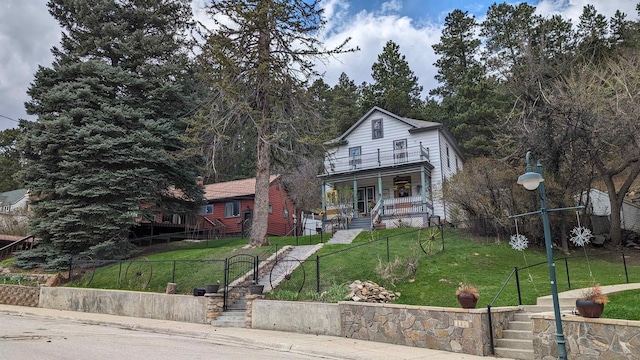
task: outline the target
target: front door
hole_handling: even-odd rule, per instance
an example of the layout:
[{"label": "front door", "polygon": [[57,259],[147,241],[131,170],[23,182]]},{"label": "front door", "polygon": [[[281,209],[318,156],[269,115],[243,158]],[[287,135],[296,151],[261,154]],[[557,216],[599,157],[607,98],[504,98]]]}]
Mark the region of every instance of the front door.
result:
[{"label": "front door", "polygon": [[369,187],[358,188],[357,192],[358,204],[357,203],[358,209],[358,214],[368,215],[370,210],[375,204],[375,187],[371,186]]}]

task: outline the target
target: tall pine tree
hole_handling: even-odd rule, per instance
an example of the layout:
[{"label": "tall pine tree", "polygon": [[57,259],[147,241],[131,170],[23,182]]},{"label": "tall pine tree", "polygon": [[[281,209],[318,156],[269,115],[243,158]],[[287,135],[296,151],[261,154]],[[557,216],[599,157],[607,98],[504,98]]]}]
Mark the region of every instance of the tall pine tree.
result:
[{"label": "tall pine tree", "polygon": [[91,1],[49,0],[49,11],[63,29],[62,46],[51,49],[55,59],[51,67],[40,67],[28,92],[32,99],[26,104],[28,113],[39,116],[35,123],[20,123],[26,129],[21,148],[27,162],[21,175],[31,192],[32,230],[40,240],[39,248],[22,256],[23,263],[54,268],[66,267],[70,255],[85,254],[100,258],[124,257],[131,251],[127,235],[139,216],[162,209],[166,212],[193,209],[203,195],[195,180],[197,171],[195,159],[185,157],[181,138],[188,118],[191,104],[187,93],[189,72],[187,49],[191,15],[190,0],[99,0]]},{"label": "tall pine tree", "polygon": [[375,82],[364,91],[364,106],[366,110],[373,106],[379,106],[391,112],[401,116],[415,116],[420,113],[421,104],[420,95],[423,87],[418,84],[418,79],[410,68],[404,56],[400,54],[399,47],[395,42],[389,40],[383,49],[382,53],[378,55],[378,59],[372,66],[372,77]]},{"label": "tall pine tree", "polygon": [[309,98],[307,80],[317,76],[312,59],[316,57],[344,51],[344,43],[336,49],[326,50],[316,36],[319,30],[325,23],[318,0],[211,0],[208,11],[215,23],[200,58],[212,91],[212,111],[206,111],[201,119],[208,118],[215,131],[222,133],[221,127],[232,127],[233,122],[252,129],[257,143],[255,147],[255,197],[250,245],[257,246],[268,244],[267,229],[269,194],[269,179],[273,162],[284,166],[291,162],[291,156],[305,154],[302,149],[322,139],[321,118]]}]

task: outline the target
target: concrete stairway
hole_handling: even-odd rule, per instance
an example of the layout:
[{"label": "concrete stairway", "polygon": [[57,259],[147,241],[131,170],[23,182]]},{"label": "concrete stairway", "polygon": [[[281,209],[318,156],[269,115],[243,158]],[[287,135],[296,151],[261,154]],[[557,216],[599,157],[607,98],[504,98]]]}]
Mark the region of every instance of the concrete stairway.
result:
[{"label": "concrete stairway", "polygon": [[215,327],[222,327],[245,328],[246,326],[245,322],[246,318],[246,312],[247,302],[245,297],[237,299],[234,303],[230,305],[228,309],[220,314],[216,319],[211,322],[211,325]]},{"label": "concrete stairway", "polygon": [[[258,280],[258,284],[264,285],[264,292],[268,292],[272,291],[272,281],[275,288],[280,282],[284,280],[286,275],[289,275],[285,272],[291,273],[299,266],[300,262],[304,262],[307,258],[317,252],[324,244],[315,244],[317,245],[296,246],[287,252],[283,259],[279,260],[283,262],[287,266],[279,267],[275,267]],[[277,271],[272,275],[271,271]]]},{"label": "concrete stairway", "polygon": [[[246,328],[246,318],[247,302],[246,297],[242,296],[231,303],[226,310],[219,315],[218,318],[212,321],[211,325],[215,327],[223,327]],[[288,250],[284,258],[280,260],[292,265],[284,267],[285,270],[292,272],[300,263],[295,260],[302,262],[321,248],[325,244],[315,244],[317,245],[300,246],[296,246]],[[264,285],[264,292],[268,292],[272,290],[271,285],[271,265],[267,265],[269,270],[262,276],[258,279],[258,284]],[[286,274],[282,273],[275,276],[273,281],[275,286],[284,279]]]},{"label": "concrete stairway", "polygon": [[495,340],[495,355],[506,358],[529,360],[533,360],[534,357],[532,323],[530,317],[530,313],[523,312],[514,314],[514,319],[509,322],[508,329],[503,330],[503,337]]}]

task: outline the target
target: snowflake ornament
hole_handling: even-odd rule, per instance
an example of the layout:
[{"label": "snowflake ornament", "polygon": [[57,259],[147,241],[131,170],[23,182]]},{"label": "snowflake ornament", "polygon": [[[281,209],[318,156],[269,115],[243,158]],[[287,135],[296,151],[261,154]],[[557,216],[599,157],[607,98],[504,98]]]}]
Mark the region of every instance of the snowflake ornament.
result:
[{"label": "snowflake ornament", "polygon": [[509,244],[511,245],[514,250],[522,251],[528,247],[528,240],[526,236],[519,234],[515,235],[511,235]]},{"label": "snowflake ornament", "polygon": [[590,242],[590,240],[593,236],[588,228],[583,227],[579,226],[581,227],[575,227],[571,232],[571,236],[570,240],[573,244],[577,246],[581,246],[581,247]]}]

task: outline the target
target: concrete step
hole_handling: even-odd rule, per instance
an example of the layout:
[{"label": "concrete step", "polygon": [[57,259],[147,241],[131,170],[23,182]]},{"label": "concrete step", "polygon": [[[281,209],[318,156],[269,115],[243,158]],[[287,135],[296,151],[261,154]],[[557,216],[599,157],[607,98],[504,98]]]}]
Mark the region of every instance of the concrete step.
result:
[{"label": "concrete step", "polygon": [[244,298],[240,298],[242,299],[237,300],[231,304],[226,308],[229,310],[241,310],[243,311],[247,309],[247,300]]},{"label": "concrete step", "polygon": [[[537,313],[548,312],[553,313],[554,311],[553,305],[523,305],[522,308],[525,312],[530,313]],[[563,313],[571,313],[572,309],[573,311],[575,307],[575,301],[572,305],[568,306],[560,306],[560,311]]]},{"label": "concrete step", "polygon": [[527,322],[531,323],[531,314],[527,312],[517,312],[519,313],[515,313],[514,316],[513,321],[518,322]]},{"label": "concrete step", "polygon": [[529,350],[533,351],[533,340],[513,339],[507,339],[503,338],[501,339],[496,339],[494,344],[496,349],[498,348],[503,349],[510,349]]},{"label": "concrete step", "polygon": [[243,310],[229,310],[221,313],[218,318],[212,321],[211,325],[215,327],[229,327],[242,328],[246,327],[245,321],[246,319],[246,312]]},{"label": "concrete step", "polygon": [[534,351],[532,350],[517,349],[499,348],[495,348],[495,354],[500,357],[513,359],[524,360],[534,360]]},{"label": "concrete step", "polygon": [[508,339],[529,340],[533,340],[533,337],[531,329],[527,330],[514,330],[510,327],[507,329],[503,330],[503,339]]},{"label": "concrete step", "polygon": [[528,321],[510,321],[509,324],[508,328],[511,330],[532,331],[532,324],[530,320],[526,320]]},{"label": "concrete step", "polygon": [[[561,308],[566,307],[575,307],[576,298],[570,298],[560,297],[559,299],[559,303]],[[541,297],[536,300],[536,305],[543,306],[548,306],[553,307],[553,301],[551,297]]]}]

